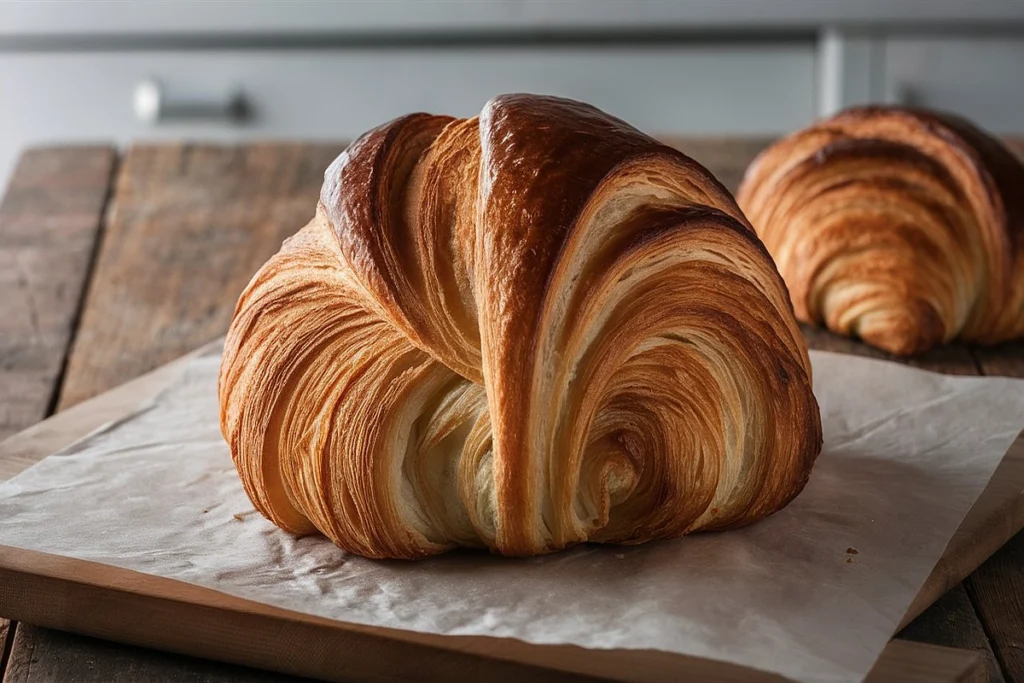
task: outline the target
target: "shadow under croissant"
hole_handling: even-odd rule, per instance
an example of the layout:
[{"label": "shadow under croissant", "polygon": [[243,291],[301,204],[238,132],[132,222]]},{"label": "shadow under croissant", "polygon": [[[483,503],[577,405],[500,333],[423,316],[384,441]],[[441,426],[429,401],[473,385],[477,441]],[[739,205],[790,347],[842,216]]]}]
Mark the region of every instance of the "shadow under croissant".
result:
[{"label": "shadow under croissant", "polygon": [[[872,538],[859,534],[877,524],[898,535],[910,511],[918,508],[922,499],[941,500],[957,493],[949,477],[938,477],[922,467],[848,453],[844,454],[827,453],[827,445],[805,490],[788,507],[770,517],[740,529],[699,533],[679,539],[669,539],[633,546],[586,543],[561,552],[526,558],[504,558],[482,550],[460,549],[414,562],[403,560],[364,560],[337,550],[337,567],[348,561],[369,562],[397,578],[410,573],[438,573],[457,583],[463,577],[485,580],[489,574],[504,575],[509,565],[515,565],[525,583],[541,575],[570,573],[579,584],[600,585],[612,595],[618,588],[635,587],[648,565],[661,567],[665,561],[678,562],[692,580],[716,580],[718,566],[740,566],[762,578],[771,576],[780,566],[800,566],[834,558],[838,568],[847,558],[846,548],[859,547],[857,563],[871,561]],[[807,596],[798,591],[791,595],[780,593],[773,598],[793,609]],[[827,549],[820,546],[821,529],[833,534],[836,542]],[[330,545],[321,535],[296,540]],[[907,533],[905,548],[913,550],[914,534]],[[799,527],[809,528],[807,534],[791,533]]]},{"label": "shadow under croissant", "polygon": [[[804,644],[804,652],[786,656],[818,660],[856,670],[858,653],[871,646],[881,651],[948,540],[929,533],[931,518],[924,525],[916,510],[935,508],[934,503],[973,495],[953,477],[932,471],[922,465],[874,458],[849,442],[833,452],[824,451],[805,491],[781,512],[747,527],[631,546],[584,544],[563,552],[529,558],[504,558],[482,551],[460,550],[416,562],[368,560],[341,552],[322,537],[294,538],[278,531],[277,542],[300,544],[317,557],[313,564],[317,582],[341,610],[346,605],[372,605],[399,623],[457,636],[486,622],[499,634],[503,623],[526,624],[542,643],[545,633],[572,631],[584,641],[596,632],[629,628],[633,639],[649,635],[654,648],[690,642],[706,653],[769,652],[780,637]],[[647,659],[648,651],[615,650]],[[861,644],[849,654],[844,642]],[[679,656],[655,652],[654,657],[674,659]]]},{"label": "shadow under croissant", "polygon": [[[977,375],[979,369],[975,359],[975,350],[980,347],[957,342],[950,344],[937,346],[922,354],[904,358],[896,356],[857,339],[838,335],[826,329],[800,322],[800,328],[810,349],[835,352],[896,362],[903,364],[948,374]],[[984,347],[986,352],[1008,346],[1012,346],[1013,342],[994,347]]]}]

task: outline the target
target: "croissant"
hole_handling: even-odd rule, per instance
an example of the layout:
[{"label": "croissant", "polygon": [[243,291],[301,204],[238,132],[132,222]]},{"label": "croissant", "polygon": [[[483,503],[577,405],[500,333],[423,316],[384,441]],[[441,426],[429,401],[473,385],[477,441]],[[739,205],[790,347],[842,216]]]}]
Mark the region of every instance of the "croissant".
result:
[{"label": "croissant", "polygon": [[774,258],[791,292],[797,317],[843,335],[854,336],[897,355],[912,355],[953,339],[988,344],[1024,337],[1024,166],[1002,143],[956,116],[894,107],[853,108],[781,140],[761,154],[747,171],[736,198]]},{"label": "croissant", "polygon": [[775,265],[728,192],[699,164],[594,108],[564,99],[510,94],[490,101],[477,118],[461,119],[423,114],[407,115],[364,134],[328,168],[315,217],[260,269],[240,297],[226,341],[219,384],[221,427],[245,489],[256,508],[277,526],[299,535],[319,530],[346,551],[374,558],[419,558],[461,546],[484,547],[511,557],[545,553],[586,541],[632,543],[749,523],[782,508],[802,489],[822,443],[806,348]]}]

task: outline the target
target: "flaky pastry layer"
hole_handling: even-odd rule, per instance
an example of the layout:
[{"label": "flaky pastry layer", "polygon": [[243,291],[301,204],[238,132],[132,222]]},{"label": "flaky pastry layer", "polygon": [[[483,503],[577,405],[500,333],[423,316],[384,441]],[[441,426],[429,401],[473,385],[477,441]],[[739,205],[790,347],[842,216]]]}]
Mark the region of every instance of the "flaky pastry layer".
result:
[{"label": "flaky pastry layer", "polygon": [[632,543],[745,524],[783,508],[804,486],[822,439],[806,349],[777,268],[727,191],[699,164],[590,106],[551,97],[500,96],[469,120],[414,113],[372,130],[351,145],[328,169],[316,217],[258,272],[241,297],[227,339],[220,380],[221,425],[246,491],[257,508],[275,524],[296,534],[320,531],[346,550],[372,558],[418,558],[460,546],[485,547],[509,556],[545,553],[586,541]]}]

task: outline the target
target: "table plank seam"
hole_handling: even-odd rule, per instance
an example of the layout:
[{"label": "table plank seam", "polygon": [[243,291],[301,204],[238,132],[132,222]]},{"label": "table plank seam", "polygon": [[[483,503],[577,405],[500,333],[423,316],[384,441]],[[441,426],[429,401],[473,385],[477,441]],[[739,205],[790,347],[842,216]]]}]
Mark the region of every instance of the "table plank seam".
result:
[{"label": "table plank seam", "polygon": [[[72,318],[70,335],[66,345],[47,405],[45,415],[47,417],[52,416],[58,408],[71,355],[77,341],[82,316],[91,291],[99,257],[105,240],[111,205],[115,192],[116,179],[122,162],[120,154],[115,152],[110,168],[106,190],[99,213],[100,220],[86,268],[83,287],[80,292]],[[0,675],[5,670],[0,667]]]},{"label": "table plank seam", "polygon": [[13,645],[17,622],[10,622],[7,629],[0,631],[0,681],[5,681],[7,668],[13,649]]},{"label": "table plank seam", "polygon": [[984,369],[984,366],[978,353],[976,346],[973,344],[967,344],[967,351],[975,366],[976,372],[978,376],[988,376]]},{"label": "table plank seam", "polygon": [[[1006,681],[1016,683],[1017,679],[1014,675],[1012,663],[1007,660],[999,634],[994,630],[989,616],[984,609],[974,581],[976,575],[973,573],[964,580],[963,584],[971,608],[974,612],[991,649],[996,664],[1001,674]],[[975,344],[969,344],[967,348],[977,367],[979,376],[990,376],[983,361],[984,349]]]},{"label": "table plank seam", "polygon": [[1000,672],[1008,683],[1016,683],[1017,679],[1013,675],[1012,667],[1006,659],[1001,645],[994,632],[984,611],[979,608],[978,599],[972,577],[968,576],[964,582],[964,586],[972,609],[976,615],[989,644]]},{"label": "table plank seam", "polygon": [[996,672],[1003,681],[1011,681],[1006,664],[1000,654],[992,633],[977,605],[970,584],[970,576],[961,584],[967,596],[969,606],[974,618],[981,627],[987,646],[987,651],[979,649],[975,650],[983,656],[987,654],[992,655],[987,660],[995,664]]}]

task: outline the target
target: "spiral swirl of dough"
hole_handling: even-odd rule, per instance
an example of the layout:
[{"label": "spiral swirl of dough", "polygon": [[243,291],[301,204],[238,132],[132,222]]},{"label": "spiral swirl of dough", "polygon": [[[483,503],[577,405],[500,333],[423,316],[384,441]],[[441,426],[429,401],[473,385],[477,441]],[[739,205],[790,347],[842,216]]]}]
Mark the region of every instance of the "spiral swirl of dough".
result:
[{"label": "spiral swirl of dough", "polygon": [[956,339],[989,344],[1024,337],[1024,167],[1001,143],[965,121],[949,115],[892,107],[853,108],[786,138],[766,150],[748,170],[736,198],[774,258],[791,292],[797,317],[841,334],[858,337],[893,354],[910,355]]},{"label": "spiral swirl of dough", "polygon": [[590,106],[556,98],[516,95],[491,100],[478,117],[462,120],[417,113],[372,130],[354,143],[328,168],[316,217],[258,272],[240,298],[225,347],[220,381],[221,425],[246,491],[259,511],[279,526],[294,533],[320,531],[346,550],[369,557],[417,558],[461,546],[486,547],[506,555],[536,555],[586,541],[632,543],[749,523],[784,507],[803,487],[822,442],[806,349],[776,267],[727,191],[699,164]]}]

